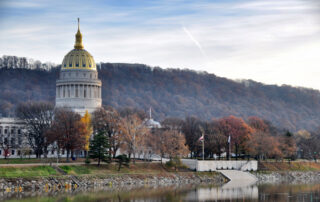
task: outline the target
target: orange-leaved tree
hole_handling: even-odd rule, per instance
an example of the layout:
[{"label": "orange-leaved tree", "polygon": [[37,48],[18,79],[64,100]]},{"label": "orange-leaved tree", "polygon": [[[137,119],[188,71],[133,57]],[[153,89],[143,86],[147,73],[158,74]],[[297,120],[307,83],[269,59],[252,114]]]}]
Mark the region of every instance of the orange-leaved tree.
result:
[{"label": "orange-leaved tree", "polygon": [[[236,155],[236,159],[238,159],[240,152],[244,153],[248,151],[248,147],[247,141],[251,140],[251,135],[253,131],[253,130],[249,125],[245,123],[243,119],[235,117],[236,116],[228,116],[230,117],[225,117],[218,120],[218,129],[221,134],[223,134],[228,137],[229,135],[231,138],[231,144],[234,148],[234,151]],[[230,150],[228,153],[229,153],[230,156]]]},{"label": "orange-leaved tree", "polygon": [[92,134],[93,130],[92,129],[91,120],[91,116],[88,112],[87,110],[86,112],[82,118],[81,118],[80,122],[84,124],[86,126],[82,129],[84,129],[83,133],[85,134],[85,141],[84,150],[86,151],[86,155],[87,155],[89,148],[90,138]]}]

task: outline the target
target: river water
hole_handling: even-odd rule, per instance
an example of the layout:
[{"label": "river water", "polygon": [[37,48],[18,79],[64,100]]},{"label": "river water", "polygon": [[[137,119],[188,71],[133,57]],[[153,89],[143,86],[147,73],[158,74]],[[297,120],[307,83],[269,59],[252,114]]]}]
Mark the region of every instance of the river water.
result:
[{"label": "river water", "polygon": [[31,201],[45,202],[52,201],[74,201],[78,202],[97,201],[112,201],[119,202],[125,201],[140,202],[181,201],[287,201],[320,201],[320,184],[301,184],[295,185],[287,184],[269,185],[255,185],[244,187],[232,187],[232,188],[223,186],[219,187],[209,186],[186,186],[180,187],[176,186],[172,187],[150,187],[130,188],[132,189],[124,188],[117,189],[107,188],[104,190],[98,190],[86,191],[78,189],[79,190],[69,190],[53,192],[17,193],[13,193],[9,195],[5,193],[1,193],[0,199],[7,201]]}]

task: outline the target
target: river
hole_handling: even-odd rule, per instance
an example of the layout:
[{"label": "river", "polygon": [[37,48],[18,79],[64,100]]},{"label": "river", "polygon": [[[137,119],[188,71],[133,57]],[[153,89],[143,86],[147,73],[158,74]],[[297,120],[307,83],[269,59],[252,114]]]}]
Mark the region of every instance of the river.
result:
[{"label": "river", "polygon": [[164,201],[320,201],[320,184],[298,184],[294,185],[290,184],[263,184],[259,185],[254,185],[246,187],[233,187],[223,186],[219,187],[211,186],[185,186],[181,187],[177,186],[165,187],[150,187],[130,188],[112,189],[112,187],[108,187],[103,190],[87,190],[85,191],[80,189],[72,190],[63,190],[52,192],[16,193],[1,193],[1,199],[8,201],[30,202],[36,201],[40,202],[45,201],[74,201],[78,202],[97,201],[135,201],[153,202]]}]

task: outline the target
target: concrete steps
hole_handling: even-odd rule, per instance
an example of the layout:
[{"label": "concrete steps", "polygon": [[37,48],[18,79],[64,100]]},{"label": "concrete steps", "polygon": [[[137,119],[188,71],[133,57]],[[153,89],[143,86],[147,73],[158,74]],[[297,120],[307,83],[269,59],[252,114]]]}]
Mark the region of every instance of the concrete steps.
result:
[{"label": "concrete steps", "polygon": [[251,186],[255,184],[258,181],[256,177],[253,175],[251,173],[238,170],[219,170],[217,171],[221,173],[226,177],[230,180],[230,181],[224,185],[223,184],[223,188],[231,188],[242,187]]}]

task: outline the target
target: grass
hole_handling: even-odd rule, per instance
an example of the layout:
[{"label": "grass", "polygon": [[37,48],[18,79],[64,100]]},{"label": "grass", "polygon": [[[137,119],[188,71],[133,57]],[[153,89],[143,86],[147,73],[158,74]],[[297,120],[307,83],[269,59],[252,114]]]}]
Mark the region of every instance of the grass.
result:
[{"label": "grass", "polygon": [[320,171],[320,163],[314,162],[302,162],[292,161],[290,162],[259,162],[259,163],[258,167],[260,171]]},{"label": "grass", "polygon": [[[107,176],[115,176],[130,175],[138,177],[145,176],[153,176],[153,175],[166,177],[171,175],[173,173],[179,173],[183,175],[189,175],[195,172],[185,169],[176,171],[174,170],[168,169],[159,163],[138,163],[134,164],[130,164],[130,166],[122,168],[118,171],[118,164],[103,164],[99,166],[93,164],[87,165],[63,165],[59,166],[67,175],[71,175],[89,177],[94,177],[103,178]],[[0,167],[0,177],[11,178],[23,178],[46,177],[54,176],[59,178],[68,177],[60,173],[53,168],[49,166],[25,166],[23,167]],[[196,174],[200,176],[214,176],[218,174],[215,172],[197,172]]]},{"label": "grass", "polygon": [[50,176],[57,175],[57,173],[55,169],[49,166],[36,166],[32,167],[24,167],[20,168],[12,167],[6,167],[0,168],[0,177],[7,178],[16,178],[21,177],[25,178],[42,177],[46,177]]},{"label": "grass", "polygon": [[110,165],[103,164],[99,166],[93,164],[89,165],[78,165],[58,166],[63,170],[68,174],[79,175],[87,175],[87,174],[99,176],[102,175],[111,175],[132,174],[157,174],[162,173],[167,171],[159,164],[155,163],[138,163],[136,164],[132,164],[131,163],[129,167],[123,167],[119,172],[118,169],[118,165],[116,164],[108,164]]},{"label": "grass", "polygon": [[73,165],[69,166],[67,165],[65,166],[58,166],[68,174],[72,175],[76,175],[89,174],[91,173],[91,171],[88,166],[84,166],[78,165],[80,166]]}]

